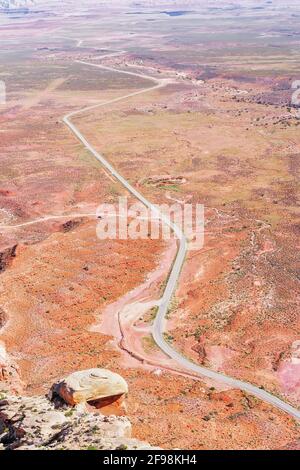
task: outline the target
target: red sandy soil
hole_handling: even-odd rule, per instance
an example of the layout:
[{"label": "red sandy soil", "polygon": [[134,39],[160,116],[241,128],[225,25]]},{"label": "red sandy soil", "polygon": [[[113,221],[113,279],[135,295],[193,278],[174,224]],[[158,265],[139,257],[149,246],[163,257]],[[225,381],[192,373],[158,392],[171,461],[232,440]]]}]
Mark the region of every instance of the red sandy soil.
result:
[{"label": "red sandy soil", "polygon": [[[261,95],[271,86],[274,93],[285,78],[280,76],[276,82],[272,79],[241,87],[249,94],[241,94],[238,83],[233,80],[219,79],[200,85],[196,89],[183,82],[169,87],[154,95],[136,99],[134,105],[124,102],[113,109],[113,118],[102,110],[80,120],[80,124],[96,147],[102,148],[109,157],[128,177],[133,178],[148,197],[159,202],[165,200],[206,203],[206,229],[204,249],[189,253],[169,322],[169,331],[177,348],[200,363],[217,370],[252,382],[282,396],[297,406],[299,402],[298,362],[290,359],[294,342],[299,340],[300,328],[298,310],[299,281],[297,275],[297,258],[296,253],[298,228],[297,219],[297,149],[299,145],[298,124],[291,116],[288,130],[282,118],[287,112],[285,106],[272,106],[271,96],[268,104],[260,103]],[[117,66],[124,66],[126,58],[109,60]],[[147,161],[147,177],[143,175],[142,161]],[[139,124],[139,133],[133,126],[135,119]],[[274,142],[274,133],[279,142],[277,147]],[[175,185],[176,178],[185,184]],[[191,112],[186,114],[184,102]],[[162,129],[156,139],[157,128]],[[169,187],[165,183],[169,174]]]},{"label": "red sandy soil", "polygon": [[[17,364],[25,394],[45,393],[54,381],[75,370],[100,366],[120,372],[130,382],[129,413],[137,437],[166,448],[234,449],[293,448],[298,446],[299,428],[288,416],[236,390],[226,390],[219,384],[189,378],[154,365],[157,361],[169,368],[175,366],[158,351],[151,341],[150,331],[154,308],[160,296],[174,246],[157,241],[100,241],[96,236],[96,221],[70,213],[93,213],[101,202],[112,202],[125,193],[82,148],[60,121],[68,111],[140,89],[145,83],[126,84],[73,66],[72,59],[80,57],[74,44],[66,51],[37,51],[21,66],[27,68],[11,86],[10,106],[0,117],[1,142],[0,225],[15,225],[50,215],[70,214],[65,218],[3,231],[0,235],[0,304],[1,338],[9,354],[10,368]],[[296,194],[295,180],[300,142],[293,119],[289,125],[280,121],[287,110],[257,103],[275,80],[243,86],[250,95],[240,100],[238,77],[221,76],[200,86],[187,78],[196,78],[193,70],[186,70],[187,77],[179,76],[173,66],[154,64],[179,81],[163,90],[75,120],[87,137],[132,181],[155,202],[183,201],[206,203],[206,239],[204,250],[189,253],[169,320],[169,329],[174,345],[199,363],[266,387],[295,403],[299,403],[299,382],[295,377],[299,370],[299,319],[296,314],[296,293],[297,287],[295,249],[299,232],[295,216]],[[107,63],[138,65],[131,56]],[[157,185],[157,177],[170,175],[170,184]],[[22,384],[16,375],[9,385],[21,391]],[[87,59],[99,53],[90,49],[79,54]],[[34,33],[50,25],[36,23]],[[15,33],[10,28],[5,39],[13,39]],[[277,139],[267,127],[275,126]],[[180,176],[180,188],[172,186]]]},{"label": "red sandy soil", "polygon": [[[9,314],[9,320],[2,332],[2,338],[12,358],[16,359],[22,370],[22,377],[28,385],[27,390],[33,393],[42,390],[46,391],[54,380],[73,370],[97,366],[116,367],[111,364],[118,355],[113,351],[105,351],[105,345],[110,337],[88,331],[95,318],[96,312],[108,302],[112,301],[137,285],[143,275],[150,271],[156,259],[159,244],[148,241],[132,243],[130,250],[125,242],[100,242],[96,236],[94,223],[83,223],[79,228],[68,233],[57,233],[50,236],[44,241],[30,246],[20,246],[17,250],[16,258],[11,268],[4,272],[1,277],[1,303]],[[140,260],[140,251],[144,252],[142,266]],[[14,286],[12,295],[10,285]],[[61,255],[68,252],[66,257]]]}]

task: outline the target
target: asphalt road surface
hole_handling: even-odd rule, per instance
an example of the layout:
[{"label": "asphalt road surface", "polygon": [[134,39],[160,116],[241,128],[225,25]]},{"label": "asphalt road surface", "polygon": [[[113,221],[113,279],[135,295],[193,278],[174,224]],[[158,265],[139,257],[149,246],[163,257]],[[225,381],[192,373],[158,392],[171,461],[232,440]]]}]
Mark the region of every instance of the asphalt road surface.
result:
[{"label": "asphalt road surface", "polygon": [[[184,262],[188,247],[187,239],[182,231],[164,214],[154,205],[149,201],[139,192],[98,152],[91,145],[72,122],[71,118],[87,112],[93,109],[98,108],[134,97],[140,94],[147,93],[163,87],[170,83],[170,79],[158,79],[142,74],[120,70],[110,67],[77,60],[77,62],[90,67],[95,67],[113,72],[141,78],[154,82],[155,86],[134,92],[130,94],[78,110],[68,114],[63,119],[64,122],[89,152],[107,169],[109,173],[125,187],[130,193],[152,211],[161,221],[169,226],[174,232],[178,240],[178,251],[170,273],[153,327],[153,338],[161,350],[185,369],[195,374],[212,379],[253,395],[262,400],[287,413],[294,418],[300,420],[300,411],[285,402],[274,395],[254,385],[211,370],[198,365],[190,360],[181,355],[178,351],[173,348],[165,338],[166,316],[179,279]],[[111,57],[117,54],[112,52]]]}]

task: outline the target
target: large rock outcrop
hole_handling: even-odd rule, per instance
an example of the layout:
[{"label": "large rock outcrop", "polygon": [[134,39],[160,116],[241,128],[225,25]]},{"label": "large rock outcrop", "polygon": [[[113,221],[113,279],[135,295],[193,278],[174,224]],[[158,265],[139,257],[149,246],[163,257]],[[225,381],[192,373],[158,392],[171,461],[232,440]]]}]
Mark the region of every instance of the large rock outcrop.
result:
[{"label": "large rock outcrop", "polygon": [[128,386],[125,380],[119,375],[108,370],[95,368],[95,369],[84,370],[73,373],[56,384],[53,385],[49,396],[51,400],[56,400],[59,398],[69,405],[74,406],[82,403],[88,406],[101,410],[101,413],[108,415],[112,414],[120,416],[126,414],[125,398],[128,391]]},{"label": "large rock outcrop", "polygon": [[47,397],[15,397],[9,396],[0,401],[0,449],[12,450],[16,449],[27,450],[81,450],[150,449],[151,446],[135,439],[131,438],[131,424],[127,417],[106,416],[98,413],[90,413],[80,405],[74,408],[57,410]]},{"label": "large rock outcrop", "polygon": [[[2,393],[0,397],[0,450],[12,450],[16,449],[27,450],[84,450],[151,449],[151,445],[131,438],[131,423],[127,417],[105,416],[102,412],[102,407],[98,410],[88,404],[90,400],[107,400],[112,394],[123,395],[129,391],[125,380],[117,374],[101,369],[93,369],[75,373],[53,386],[51,392],[48,397],[26,397],[8,396]],[[57,391],[62,393],[66,400],[61,400],[61,395],[57,395]],[[68,405],[68,400],[73,403]]]}]

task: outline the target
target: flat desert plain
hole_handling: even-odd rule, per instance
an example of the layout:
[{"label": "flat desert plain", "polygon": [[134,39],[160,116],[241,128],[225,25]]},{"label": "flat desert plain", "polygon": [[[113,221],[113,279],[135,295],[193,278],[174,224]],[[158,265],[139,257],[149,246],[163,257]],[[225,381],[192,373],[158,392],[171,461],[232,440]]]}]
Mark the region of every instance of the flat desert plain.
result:
[{"label": "flat desert plain", "polygon": [[[155,204],[203,204],[205,208],[205,239],[203,247],[188,253],[168,315],[166,336],[170,345],[197,364],[263,388],[296,408],[300,405],[299,235],[299,184],[300,122],[297,109],[291,105],[294,81],[300,80],[299,4],[290,0],[287,8],[280,2],[212,2],[87,2],[84,7],[74,2],[44,2],[25,13],[0,13],[0,79],[6,84],[6,104],[0,105],[0,318],[2,389],[26,395],[45,394],[55,380],[76,370],[100,367],[117,371],[129,382],[128,414],[134,426],[134,435],[162,448],[208,449],[300,449],[299,425],[291,416],[244,392],[200,376],[194,377],[159,350],[153,339],[151,329],[176,251],[176,241],[159,239],[100,240],[97,236],[97,208],[102,203],[116,204],[122,195],[135,200],[72,135],[62,117],[85,107],[93,107],[71,119],[83,135],[132,185]],[[167,79],[162,87],[142,92],[154,86],[153,80]]]}]

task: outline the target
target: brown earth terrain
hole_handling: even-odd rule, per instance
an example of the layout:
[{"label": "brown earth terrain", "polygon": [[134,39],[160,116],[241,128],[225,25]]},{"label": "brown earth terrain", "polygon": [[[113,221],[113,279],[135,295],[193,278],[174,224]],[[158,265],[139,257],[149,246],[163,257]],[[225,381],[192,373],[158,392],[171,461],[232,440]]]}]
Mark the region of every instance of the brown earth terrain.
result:
[{"label": "brown earth terrain", "polygon": [[[115,202],[127,193],[76,140],[61,120],[71,111],[151,87],[153,82],[75,63],[77,59],[161,78],[169,78],[172,83],[160,89],[96,109],[72,119],[82,133],[120,172],[150,200],[156,203],[199,203],[205,205],[205,243],[203,249],[189,252],[168,318],[168,338],[175,348],[197,363],[264,388],[297,407],[300,403],[299,249],[299,121],[290,105],[291,83],[300,76],[297,48],[299,40],[291,17],[289,37],[280,28],[280,15],[270,20],[267,43],[251,9],[245,12],[246,38],[233,12],[202,10],[188,16],[173,17],[146,9],[137,16],[127,5],[117,10],[91,6],[89,12],[78,9],[78,17],[70,16],[67,9],[52,17],[0,18],[2,44],[0,78],[7,83],[7,106],[0,105],[1,172],[0,177],[0,366],[0,389],[31,396],[45,393],[55,380],[75,370],[102,367],[121,373],[129,384],[128,411],[135,437],[164,448],[207,449],[278,449],[298,447],[299,428],[292,418],[246,394],[200,378],[193,378],[157,349],[150,332],[176,248],[175,241],[147,240],[100,240],[96,234],[98,205]],[[127,52],[118,56],[98,58],[116,51]]]}]

